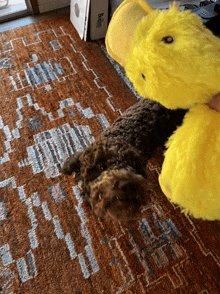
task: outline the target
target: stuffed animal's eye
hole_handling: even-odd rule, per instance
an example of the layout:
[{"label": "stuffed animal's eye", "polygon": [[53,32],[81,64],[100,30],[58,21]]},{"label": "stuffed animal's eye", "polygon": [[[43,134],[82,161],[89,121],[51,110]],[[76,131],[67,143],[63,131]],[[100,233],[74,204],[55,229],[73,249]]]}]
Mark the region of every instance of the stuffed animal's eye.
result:
[{"label": "stuffed animal's eye", "polygon": [[146,78],[144,74],[142,72],[141,74],[142,77],[146,82]]},{"label": "stuffed animal's eye", "polygon": [[167,44],[170,44],[174,42],[174,38],[171,36],[167,36],[163,38],[162,41]]}]

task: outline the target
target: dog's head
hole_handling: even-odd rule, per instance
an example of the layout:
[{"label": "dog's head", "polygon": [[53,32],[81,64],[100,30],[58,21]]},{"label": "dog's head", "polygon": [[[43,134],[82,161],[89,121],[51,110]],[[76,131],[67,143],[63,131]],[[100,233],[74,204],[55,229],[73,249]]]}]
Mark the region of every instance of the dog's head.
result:
[{"label": "dog's head", "polygon": [[132,169],[129,168],[125,169],[104,171],[94,182],[90,183],[90,202],[93,209],[96,215],[101,218],[117,220],[118,221],[129,222],[138,219],[141,212],[141,208],[149,203],[151,198],[151,193],[147,184],[146,180],[143,176],[136,174]]},{"label": "dog's head", "polygon": [[89,146],[82,152],[78,152],[68,159],[64,165],[62,172],[66,174],[75,173],[75,182],[81,182],[81,194],[85,202],[89,203],[95,212],[100,218],[111,219],[127,222],[137,219],[142,206],[150,202],[150,191],[146,181],[146,164],[144,159],[135,148],[126,144],[120,142],[116,142],[109,144],[109,139],[105,142],[103,138]]}]

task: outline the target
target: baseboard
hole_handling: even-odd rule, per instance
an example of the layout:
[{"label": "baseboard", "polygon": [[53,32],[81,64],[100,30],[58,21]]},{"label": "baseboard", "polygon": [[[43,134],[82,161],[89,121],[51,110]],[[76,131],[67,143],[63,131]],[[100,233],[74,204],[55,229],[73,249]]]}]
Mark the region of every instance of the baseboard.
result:
[{"label": "baseboard", "polygon": [[70,0],[64,0],[60,1],[57,1],[45,4],[39,5],[39,9],[40,13],[43,13],[51,11],[62,8],[69,6],[70,6]]}]

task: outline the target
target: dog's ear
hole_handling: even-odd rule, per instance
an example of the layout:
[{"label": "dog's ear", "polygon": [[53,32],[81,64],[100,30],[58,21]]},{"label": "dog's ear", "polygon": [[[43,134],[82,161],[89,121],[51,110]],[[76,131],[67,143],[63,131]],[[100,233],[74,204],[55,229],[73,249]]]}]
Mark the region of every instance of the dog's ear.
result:
[{"label": "dog's ear", "polygon": [[79,173],[80,171],[81,164],[80,160],[80,156],[81,156],[83,152],[75,152],[71,157],[67,158],[67,159],[64,164],[61,170],[62,173],[64,174],[71,175],[73,173]]}]

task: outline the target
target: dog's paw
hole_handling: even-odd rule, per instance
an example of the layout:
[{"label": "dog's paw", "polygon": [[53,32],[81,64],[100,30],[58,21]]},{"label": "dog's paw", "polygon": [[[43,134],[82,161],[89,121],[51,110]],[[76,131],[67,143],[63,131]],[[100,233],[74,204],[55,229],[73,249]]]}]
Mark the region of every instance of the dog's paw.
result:
[{"label": "dog's paw", "polygon": [[71,169],[71,165],[69,160],[67,159],[62,168],[61,167],[61,172],[62,174],[71,175],[73,171]]},{"label": "dog's paw", "polygon": [[82,153],[83,152],[77,152],[75,153],[65,161],[63,167],[61,169],[61,173],[63,174],[70,175],[75,172],[75,173],[79,172],[80,168],[80,159],[79,159]]}]

